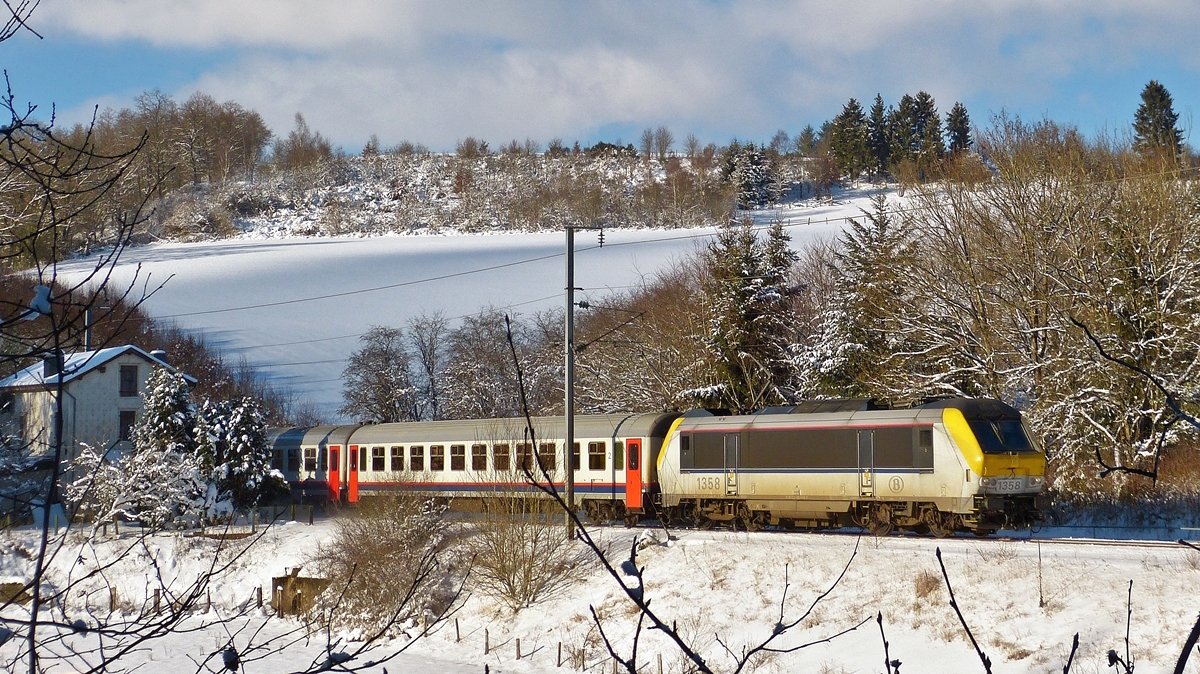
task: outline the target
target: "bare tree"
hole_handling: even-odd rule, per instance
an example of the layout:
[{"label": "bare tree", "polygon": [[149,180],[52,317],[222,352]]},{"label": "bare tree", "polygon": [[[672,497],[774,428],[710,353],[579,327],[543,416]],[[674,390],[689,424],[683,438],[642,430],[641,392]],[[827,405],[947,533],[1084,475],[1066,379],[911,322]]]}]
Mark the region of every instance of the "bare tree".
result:
[{"label": "bare tree", "polygon": [[670,130],[665,126],[660,126],[653,132],[653,139],[654,149],[660,161],[665,162],[668,154],[672,148],[674,143],[674,136]]},{"label": "bare tree", "polygon": [[409,336],[418,363],[420,375],[418,379],[420,418],[432,420],[442,419],[441,388],[445,373],[447,353],[448,324],[442,312],[436,312],[431,315],[424,313],[409,320]]},{"label": "bare tree", "polygon": [[412,359],[407,347],[407,340],[402,330],[381,326],[375,326],[359,338],[360,348],[351,355],[347,366],[343,373],[343,405],[338,412],[366,423],[387,423],[420,419],[418,390],[412,379]]}]

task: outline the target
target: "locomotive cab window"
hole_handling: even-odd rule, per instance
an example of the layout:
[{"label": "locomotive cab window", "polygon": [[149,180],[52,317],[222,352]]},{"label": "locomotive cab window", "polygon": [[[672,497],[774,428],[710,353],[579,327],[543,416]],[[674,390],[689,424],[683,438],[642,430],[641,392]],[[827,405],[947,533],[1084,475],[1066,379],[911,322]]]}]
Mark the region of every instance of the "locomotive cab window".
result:
[{"label": "locomotive cab window", "polygon": [[493,444],[493,466],[495,471],[506,471],[510,470],[510,453],[509,444]]},{"label": "locomotive cab window", "polygon": [[602,442],[588,442],[588,460],[589,470],[605,470],[606,448],[606,443]]},{"label": "locomotive cab window", "polygon": [[451,445],[450,450],[450,458],[451,470],[456,471],[461,471],[465,470],[465,445]]},{"label": "locomotive cab window", "polygon": [[915,451],[914,464],[916,468],[926,470],[933,469],[934,465],[933,460],[933,430],[930,428],[917,428],[917,441]]},{"label": "locomotive cab window", "polygon": [[381,446],[376,446],[371,449],[372,458],[371,463],[371,471],[382,472],[386,470],[386,465],[385,448]]},{"label": "locomotive cab window", "polygon": [[1019,420],[1002,420],[994,422],[983,420],[968,421],[969,426],[977,439],[981,448],[984,453],[1025,453],[1037,451],[1029,441]]},{"label": "locomotive cab window", "polygon": [[487,471],[487,446],[484,444],[473,444],[471,447],[471,469],[474,471]]},{"label": "locomotive cab window", "polygon": [[691,434],[681,434],[679,439],[680,453],[680,468],[686,470],[695,468],[694,455],[692,451]]},{"label": "locomotive cab window", "polygon": [[420,472],[424,471],[424,446],[415,445],[410,447],[410,470],[416,472]]},{"label": "locomotive cab window", "polygon": [[440,445],[432,445],[429,449],[429,471],[441,471],[445,470],[444,446]]}]

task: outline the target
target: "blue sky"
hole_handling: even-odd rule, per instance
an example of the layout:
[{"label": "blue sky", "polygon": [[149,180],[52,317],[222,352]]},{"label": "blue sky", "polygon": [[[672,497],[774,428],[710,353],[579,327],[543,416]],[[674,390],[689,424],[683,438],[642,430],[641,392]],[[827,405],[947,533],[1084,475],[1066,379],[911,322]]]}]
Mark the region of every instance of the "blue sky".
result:
[{"label": "blue sky", "polygon": [[667,124],[679,139],[692,132],[705,141],[766,140],[779,128],[791,133],[834,116],[850,96],[867,103],[878,91],[888,103],[923,89],[933,94],[942,112],[962,100],[977,126],[1002,109],[1029,119],[1045,116],[1079,126],[1086,133],[1126,131],[1146,81],[1157,78],[1172,92],[1186,134],[1200,108],[1199,3],[1086,1],[775,2],[619,0],[596,2],[432,2],[269,0],[43,0],[30,23],[45,39],[24,34],[0,45],[0,63],[8,72],[17,101],[56,107],[60,122],[86,121],[94,107],[129,107],[137,94],[157,87],[182,101],[197,90],[259,111],[276,133],[287,133],[295,113],[351,152],[375,132],[386,146],[406,139],[444,150],[471,134],[497,145],[516,139],[632,142],[645,127]]}]

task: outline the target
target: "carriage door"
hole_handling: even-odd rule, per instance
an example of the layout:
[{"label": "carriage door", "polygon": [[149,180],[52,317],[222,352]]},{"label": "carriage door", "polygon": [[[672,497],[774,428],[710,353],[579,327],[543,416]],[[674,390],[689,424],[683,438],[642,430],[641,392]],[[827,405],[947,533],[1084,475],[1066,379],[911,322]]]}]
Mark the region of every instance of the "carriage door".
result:
[{"label": "carriage door", "polygon": [[627,462],[626,479],[626,509],[639,509],[643,508],[642,497],[642,486],[640,460],[641,456],[641,439],[629,439],[626,443]]},{"label": "carriage door", "polygon": [[736,434],[726,434],[724,437],[724,455],[725,487],[726,495],[738,495],[739,436]]},{"label": "carriage door", "polygon": [[330,501],[338,501],[340,497],[340,446],[334,445],[329,447],[328,459],[329,461],[327,475],[327,481]]},{"label": "carriage door", "polygon": [[860,496],[870,497],[874,496],[874,432],[870,430],[859,430],[858,435],[858,441]]},{"label": "carriage door", "polygon": [[353,445],[348,447],[348,459],[349,463],[348,470],[348,482],[347,501],[350,503],[358,503],[358,488],[359,448]]}]

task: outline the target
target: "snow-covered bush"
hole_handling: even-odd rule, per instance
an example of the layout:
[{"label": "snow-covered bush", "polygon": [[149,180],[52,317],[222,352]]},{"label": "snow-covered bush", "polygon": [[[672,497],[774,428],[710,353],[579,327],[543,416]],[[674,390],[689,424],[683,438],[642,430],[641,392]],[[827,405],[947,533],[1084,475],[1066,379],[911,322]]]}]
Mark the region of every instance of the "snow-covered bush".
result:
[{"label": "snow-covered bush", "polygon": [[157,454],[151,451],[132,451],[121,455],[114,451],[108,452],[83,444],[73,465],[76,478],[66,489],[66,499],[74,508],[87,507],[97,525],[115,518],[140,521],[145,527],[158,528],[189,512],[195,512],[200,505],[206,486],[194,457],[181,452],[168,452]]},{"label": "snow-covered bush", "polygon": [[357,517],[336,519],[333,539],[320,547],[310,563],[319,575],[331,581],[329,587],[316,601],[309,619],[372,635],[397,635],[424,614],[442,615],[453,599],[466,569],[448,548],[452,538],[446,534],[445,506],[420,496],[409,494],[388,494],[363,501]]}]

